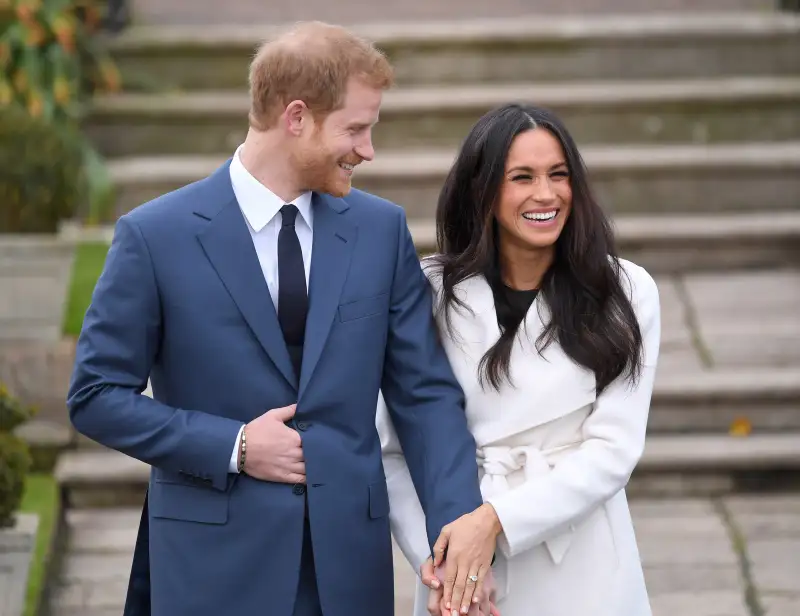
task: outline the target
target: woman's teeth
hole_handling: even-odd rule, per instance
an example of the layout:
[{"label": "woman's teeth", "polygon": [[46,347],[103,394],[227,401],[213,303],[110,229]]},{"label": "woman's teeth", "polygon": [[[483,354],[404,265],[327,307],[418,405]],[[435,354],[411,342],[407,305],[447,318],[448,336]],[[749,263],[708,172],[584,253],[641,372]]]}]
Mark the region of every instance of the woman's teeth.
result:
[{"label": "woman's teeth", "polygon": [[353,171],[353,170],[355,166],[354,164],[340,163],[339,162],[339,166],[343,168],[344,170],[349,171]]},{"label": "woman's teeth", "polygon": [[541,213],[528,212],[521,214],[525,219],[535,221],[549,221],[555,218],[558,212],[556,211],[549,211],[551,212]]}]

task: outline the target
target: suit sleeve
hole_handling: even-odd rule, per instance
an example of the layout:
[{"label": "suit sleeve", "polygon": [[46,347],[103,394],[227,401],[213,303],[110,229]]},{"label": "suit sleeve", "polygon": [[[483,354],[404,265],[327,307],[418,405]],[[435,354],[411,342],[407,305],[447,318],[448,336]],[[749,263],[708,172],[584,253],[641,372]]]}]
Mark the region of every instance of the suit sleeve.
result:
[{"label": "suit sleeve", "polygon": [[563,457],[548,474],[536,477],[509,491],[487,499],[497,512],[503,528],[501,539],[507,541],[509,556],[513,556],[565,531],[625,487],[644,450],[646,429],[660,343],[660,311],[658,291],[654,280],[639,267],[634,286],[634,305],[642,332],[644,348],[644,364],[640,379],[635,387],[622,377],[609,385],[597,399],[593,411],[583,425],[582,445],[571,454]]},{"label": "suit sleeve", "polygon": [[454,375],[439,339],[432,312],[432,301],[430,285],[422,270],[404,215],[400,213],[397,264],[391,291],[388,338],[382,385],[382,393],[412,480],[425,514],[430,549],[445,525],[480,506],[482,499],[479,488],[475,441],[468,428],[465,414],[463,393]]},{"label": "suit sleeve", "polygon": [[402,552],[414,571],[418,574],[423,563],[431,555],[426,532],[425,515],[416,492],[410,473],[385,403],[381,394],[378,402],[377,415],[377,427],[380,438],[390,506],[390,524],[392,533]]},{"label": "suit sleeve", "polygon": [[118,221],[104,268],[93,294],[76,347],[76,358],[67,401],[71,421],[79,432],[100,443],[156,467],[175,472],[184,472],[206,480],[217,489],[224,490],[227,485],[229,460],[241,423],[233,420],[198,411],[171,407],[142,394],[159,348],[162,330],[160,300],[153,265],[141,230],[128,216]]}]

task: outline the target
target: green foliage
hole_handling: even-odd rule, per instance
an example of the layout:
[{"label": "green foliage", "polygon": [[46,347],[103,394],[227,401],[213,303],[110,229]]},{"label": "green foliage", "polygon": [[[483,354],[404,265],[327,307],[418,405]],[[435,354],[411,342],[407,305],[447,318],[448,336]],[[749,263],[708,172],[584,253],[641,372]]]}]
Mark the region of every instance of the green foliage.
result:
[{"label": "green foliage", "polygon": [[23,110],[34,119],[40,119],[65,132],[80,149],[89,191],[87,196],[90,217],[100,217],[113,198],[110,177],[99,156],[78,130],[93,95],[103,92],[117,92],[121,86],[119,72],[95,33],[101,19],[96,0],[0,0],[0,109],[14,107]]},{"label": "green foliage", "polygon": [[14,524],[14,514],[18,511],[25,488],[25,479],[31,465],[31,458],[28,446],[22,439],[15,435],[12,431],[32,416],[32,410],[25,407],[0,383],[0,527],[6,527]]},{"label": "green foliage", "polygon": [[0,0],[0,66],[3,70],[0,80],[0,106],[16,103],[26,108],[32,116],[58,120],[79,120],[85,112],[85,104],[94,93],[119,90],[121,84],[117,69],[95,35],[100,13],[95,3],[88,0]]},{"label": "green foliage", "polygon": [[56,233],[60,221],[74,216],[88,197],[83,148],[79,136],[67,128],[30,115],[18,107],[12,106],[0,111],[0,228],[0,232],[29,233]]}]

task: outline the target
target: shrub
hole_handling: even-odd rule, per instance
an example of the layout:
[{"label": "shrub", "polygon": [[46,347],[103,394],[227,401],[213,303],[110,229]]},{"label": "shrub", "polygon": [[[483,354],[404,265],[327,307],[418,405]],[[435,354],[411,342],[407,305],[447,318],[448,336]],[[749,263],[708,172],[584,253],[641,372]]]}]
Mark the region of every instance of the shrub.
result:
[{"label": "shrub", "polygon": [[13,433],[14,429],[29,419],[32,415],[32,411],[25,407],[0,383],[0,527],[7,527],[14,524],[14,516],[20,505],[24,490],[26,476],[31,466],[31,458],[28,446],[24,441]]},{"label": "shrub", "polygon": [[60,221],[75,216],[88,196],[83,153],[79,138],[65,126],[59,126],[40,118],[33,117],[17,107],[11,106],[0,111],[0,232],[31,233],[56,233]]}]

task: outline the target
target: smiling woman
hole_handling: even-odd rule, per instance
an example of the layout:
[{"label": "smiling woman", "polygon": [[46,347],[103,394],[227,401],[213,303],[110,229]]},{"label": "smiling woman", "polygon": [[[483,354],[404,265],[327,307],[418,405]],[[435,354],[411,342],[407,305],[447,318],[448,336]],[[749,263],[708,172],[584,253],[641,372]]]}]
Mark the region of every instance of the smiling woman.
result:
[{"label": "smiling woman", "polygon": [[[503,616],[575,616],[649,616],[650,608],[624,488],[642,453],[660,342],[660,311],[657,286],[645,269],[617,257],[610,224],[592,193],[584,164],[571,136],[556,116],[540,108],[511,104],[487,113],[470,131],[440,193],[437,214],[438,254],[426,260],[425,271],[434,290],[436,319],[451,366],[465,394],[468,424],[475,440],[483,506],[446,526],[434,549],[437,562],[429,560],[424,517],[384,407],[378,409],[393,528],[401,550],[421,573],[414,616],[452,614],[451,606],[465,608],[461,589],[451,581],[465,568],[464,532],[486,524],[497,533],[496,563],[488,570],[470,571]],[[447,548],[444,571],[434,568],[440,558],[437,548]],[[490,613],[485,601],[469,615]],[[442,584],[427,589],[436,574]]]},{"label": "smiling woman", "polygon": [[506,290],[538,290],[551,316],[536,344],[541,351],[555,341],[575,362],[595,373],[599,392],[620,375],[637,376],[641,365],[642,337],[631,303],[624,290],[623,274],[616,252],[611,225],[590,188],[587,170],[571,134],[554,114],[541,108],[511,104],[492,111],[480,119],[469,134],[441,192],[437,212],[437,238],[441,253],[435,258],[443,268],[444,305],[458,304],[453,287],[477,273],[485,275],[493,290],[499,314],[514,313],[513,319],[506,319],[501,337],[483,359],[484,377],[495,389],[507,376],[513,340],[532,300],[521,310],[514,310]]}]

